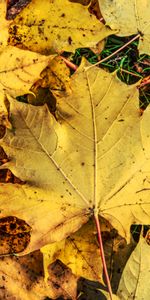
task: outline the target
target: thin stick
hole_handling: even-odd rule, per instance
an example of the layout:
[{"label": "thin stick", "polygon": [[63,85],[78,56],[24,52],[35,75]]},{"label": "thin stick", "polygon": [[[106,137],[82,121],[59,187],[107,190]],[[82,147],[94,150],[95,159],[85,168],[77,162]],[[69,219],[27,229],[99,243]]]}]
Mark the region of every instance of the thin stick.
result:
[{"label": "thin stick", "polygon": [[69,66],[72,70],[76,71],[78,67],[78,66],[74,64],[62,56],[60,56],[64,61],[68,67]]},{"label": "thin stick", "polygon": [[142,76],[140,76],[140,75],[129,71],[122,68],[119,69],[118,67],[118,71],[123,72],[129,74],[131,74],[133,76],[142,78]]},{"label": "thin stick", "polygon": [[121,51],[134,41],[140,37],[140,34],[138,34],[128,42],[114,52],[108,56],[101,60],[91,66],[87,67],[86,70],[87,70],[102,63],[103,62],[107,61],[109,59]]},{"label": "thin stick", "polygon": [[98,215],[94,215],[95,222],[97,230],[98,237],[99,247],[101,257],[104,270],[104,272],[105,276],[108,289],[109,295],[110,295],[110,299],[113,300],[112,296],[113,298],[113,296],[110,282],[108,273],[106,264],[104,252],[102,238],[101,233],[100,224],[99,220]]}]

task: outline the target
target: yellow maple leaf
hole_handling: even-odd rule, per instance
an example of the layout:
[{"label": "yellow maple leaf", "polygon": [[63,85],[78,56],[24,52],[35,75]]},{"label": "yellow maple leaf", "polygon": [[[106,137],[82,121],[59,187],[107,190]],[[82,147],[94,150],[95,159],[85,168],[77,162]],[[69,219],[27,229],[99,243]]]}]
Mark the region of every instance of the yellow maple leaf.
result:
[{"label": "yellow maple leaf", "polygon": [[30,3],[14,20],[10,27],[9,34],[10,32],[9,41],[11,45],[19,45],[19,47],[24,47],[33,51],[44,53],[50,53],[53,51],[73,51],[77,48],[82,47],[95,47],[97,43],[109,35],[117,32],[111,30],[103,24],[93,15],[88,12],[88,9],[80,4],[72,3],[67,0],[55,0],[51,1],[43,0],[44,1],[36,0]]},{"label": "yellow maple leaf", "polygon": [[25,253],[38,249],[47,244],[63,239],[80,228],[91,216],[99,214],[106,219],[124,236],[129,240],[130,234],[130,224],[135,223],[149,224],[150,207],[149,196],[149,136],[148,129],[150,108],[148,108],[140,119],[138,109],[138,93],[135,86],[126,86],[116,78],[115,74],[110,74],[96,67],[86,70],[84,62],[72,78],[71,86],[73,95],[57,99],[57,120],[50,114],[46,106],[40,107],[35,107],[12,100],[10,107],[12,117],[13,131],[8,130],[1,143],[6,153],[12,159],[0,168],[8,168],[18,177],[27,182],[23,185],[2,184],[0,188],[0,204],[1,210],[0,217],[15,216],[25,221],[32,229],[30,242]]}]

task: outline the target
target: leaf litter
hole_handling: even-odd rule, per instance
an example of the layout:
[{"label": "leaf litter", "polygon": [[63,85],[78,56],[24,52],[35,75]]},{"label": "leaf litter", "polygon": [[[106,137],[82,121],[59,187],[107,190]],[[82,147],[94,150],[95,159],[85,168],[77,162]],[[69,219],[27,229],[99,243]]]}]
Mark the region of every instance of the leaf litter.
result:
[{"label": "leaf litter", "polygon": [[[6,89],[2,88],[3,101],[5,105],[4,97],[10,100],[10,108],[8,112],[12,125],[8,127],[2,142],[4,149],[9,157],[9,161],[5,161],[1,168],[10,168],[20,179],[24,180],[24,184],[1,184],[2,205],[1,220],[7,220],[10,227],[9,217],[14,213],[16,220],[21,220],[31,229],[31,239],[20,254],[25,254],[51,242],[63,240],[62,244],[67,241],[62,239],[69,235],[68,239],[73,241],[72,234],[93,215],[99,215],[104,217],[129,241],[130,234],[129,230],[131,223],[149,223],[149,211],[148,192],[149,188],[148,165],[149,159],[148,150],[149,144],[147,124],[149,117],[149,109],[148,107],[142,117],[139,116],[138,105],[138,95],[135,84],[130,88],[126,86],[121,86],[114,73],[110,79],[107,72],[102,72],[97,68],[92,68],[93,74],[90,70],[89,65],[83,64],[71,79],[71,89],[64,98],[64,91],[52,90],[56,100],[56,112],[53,117],[46,106],[33,108],[32,105],[15,102],[16,92],[11,93],[12,87],[8,85]],[[46,166],[47,157],[54,162],[55,167],[50,171]],[[116,100],[122,97],[122,103],[114,103],[111,110],[110,104],[111,98]],[[7,46],[7,50],[18,49],[14,47],[8,48],[6,38],[1,42],[2,48]],[[98,83],[97,79],[101,80],[103,88],[99,96],[99,91],[96,87]],[[6,21],[2,28],[6,32],[10,23]],[[27,93],[36,80],[34,79],[26,89]],[[61,186],[62,182],[61,178],[62,174],[65,179],[65,188]],[[89,124],[89,130],[85,127],[83,119]],[[45,141],[45,136],[49,136],[51,141]],[[76,266],[76,262],[71,264],[74,271]],[[45,162],[42,167],[37,161]],[[7,244],[4,253],[8,253]],[[47,177],[43,170],[48,170]],[[85,175],[89,174],[84,184]],[[99,173],[101,182],[97,181]],[[4,0],[0,8],[4,8]],[[81,249],[81,257],[85,251]],[[80,86],[79,93],[75,91]],[[57,253],[54,248],[54,258]],[[124,161],[127,156],[129,162]],[[78,174],[75,179],[75,170]],[[40,68],[37,75],[39,79]],[[42,127],[39,126],[42,119]],[[75,233],[75,245],[77,240]],[[116,298],[112,294],[111,299]],[[118,92],[121,88],[120,97]],[[105,127],[101,126],[104,121]],[[66,161],[69,159],[70,166]],[[80,264],[83,259],[79,258]],[[70,199],[73,194],[73,201]],[[74,172],[70,169],[74,167]],[[118,217],[118,207],[120,215]],[[74,153],[75,148],[78,152]],[[87,153],[89,158],[86,160]],[[61,191],[61,200],[59,198]]]}]

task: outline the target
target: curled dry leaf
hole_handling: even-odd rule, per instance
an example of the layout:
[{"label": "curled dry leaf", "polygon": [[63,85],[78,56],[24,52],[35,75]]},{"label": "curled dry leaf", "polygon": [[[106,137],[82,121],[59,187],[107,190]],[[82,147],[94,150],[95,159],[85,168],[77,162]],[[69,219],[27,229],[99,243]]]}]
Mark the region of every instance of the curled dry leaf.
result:
[{"label": "curled dry leaf", "polygon": [[[47,67],[41,73],[41,78],[31,87],[31,91],[36,95],[38,88],[49,89],[53,94],[53,91],[55,95],[55,91],[59,92],[64,92],[64,96],[70,93],[71,93],[70,84],[70,71],[63,59],[59,56],[56,56],[55,58],[50,61]],[[32,103],[32,98],[35,96],[32,94],[30,94],[28,98],[28,101],[31,105]],[[44,104],[45,102],[44,101],[46,100],[43,99]]]},{"label": "curled dry leaf", "polygon": [[141,0],[123,0],[119,1],[119,0],[114,1],[108,0],[99,0],[99,3],[102,14],[105,20],[107,25],[109,25],[112,29],[112,30],[116,29],[118,32],[117,34],[120,36],[126,36],[140,33],[140,37],[139,48],[140,53],[145,53],[150,54],[150,24],[149,20],[150,10],[150,1],[148,0],[143,1]]},{"label": "curled dry leaf", "polygon": [[89,69],[84,61],[77,71],[72,77],[71,82],[72,95],[57,98],[57,110],[56,119],[51,115],[46,106],[36,107],[12,100],[10,104],[12,119],[13,131],[7,130],[1,144],[11,160],[0,168],[9,168],[17,177],[26,182],[23,186],[7,184],[7,190],[4,183],[0,188],[0,204],[1,210],[0,217],[12,215],[22,219],[32,227],[31,240],[27,248],[26,253],[40,248],[46,244],[62,240],[72,233],[76,231],[93,215],[100,215],[105,218],[129,241],[130,235],[130,224],[135,223],[149,224],[150,212],[149,190],[150,186],[150,160],[149,151],[150,144],[149,133],[150,111],[148,107],[141,118],[139,114],[138,105],[138,92],[135,85],[127,86],[116,78],[116,74],[110,74],[96,67]]},{"label": "curled dry leaf", "polygon": [[133,299],[141,300],[141,299],[145,300],[149,300],[150,292],[150,279],[149,275],[150,271],[150,245],[148,245],[145,239],[144,239],[141,235],[140,240],[135,249],[132,253],[124,269],[120,282],[117,294],[122,300]]},{"label": "curled dry leaf", "polygon": [[44,53],[50,53],[53,51],[73,51],[77,48],[82,47],[94,47],[101,40],[102,40],[109,35],[115,32],[106,27],[96,19],[96,17],[88,12],[88,8],[76,3],[72,3],[67,0],[55,0],[51,1],[43,0],[42,2],[38,0],[33,1],[19,14],[11,25],[9,31],[9,44],[24,47],[33,51]]}]

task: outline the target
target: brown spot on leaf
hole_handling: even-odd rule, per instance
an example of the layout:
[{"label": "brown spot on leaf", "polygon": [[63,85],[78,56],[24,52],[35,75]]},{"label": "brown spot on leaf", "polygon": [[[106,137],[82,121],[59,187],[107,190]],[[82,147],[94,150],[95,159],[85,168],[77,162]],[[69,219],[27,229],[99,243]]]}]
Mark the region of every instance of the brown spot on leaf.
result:
[{"label": "brown spot on leaf", "polygon": [[25,221],[14,216],[9,216],[0,219],[0,254],[7,254],[18,253],[22,251],[26,248],[30,241],[31,232],[31,228]]},{"label": "brown spot on leaf", "polygon": [[72,39],[69,35],[68,40],[69,45],[73,44],[72,43]]}]

